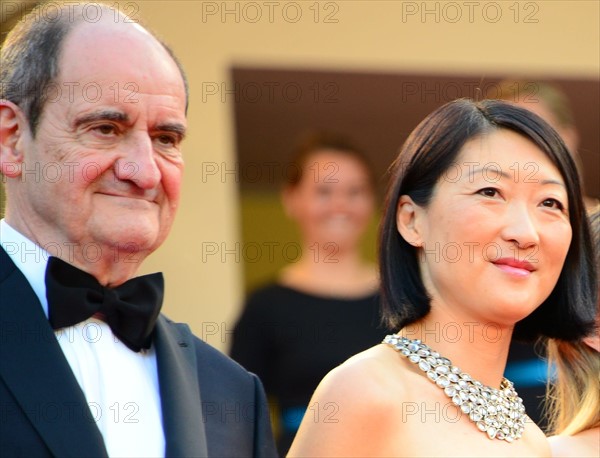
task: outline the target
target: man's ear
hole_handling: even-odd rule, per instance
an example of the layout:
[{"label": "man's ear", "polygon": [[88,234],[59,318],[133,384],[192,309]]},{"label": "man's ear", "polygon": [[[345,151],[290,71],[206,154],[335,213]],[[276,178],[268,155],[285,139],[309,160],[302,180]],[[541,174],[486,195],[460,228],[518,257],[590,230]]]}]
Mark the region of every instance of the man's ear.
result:
[{"label": "man's ear", "polygon": [[397,229],[401,236],[410,244],[416,247],[420,247],[423,245],[423,241],[421,227],[421,218],[422,208],[415,203],[408,195],[402,195],[398,201],[396,217]]},{"label": "man's ear", "polygon": [[28,124],[23,112],[18,106],[8,100],[0,99],[0,173],[10,178],[14,178],[21,175],[21,165],[24,159],[23,150],[23,143],[26,131],[28,132]]}]

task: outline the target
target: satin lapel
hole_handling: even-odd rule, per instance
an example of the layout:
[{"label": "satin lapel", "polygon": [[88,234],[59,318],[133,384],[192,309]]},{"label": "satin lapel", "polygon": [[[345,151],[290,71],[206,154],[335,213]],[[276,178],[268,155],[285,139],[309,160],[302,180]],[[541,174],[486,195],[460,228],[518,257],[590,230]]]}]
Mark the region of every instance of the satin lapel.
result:
[{"label": "satin lapel", "polygon": [[77,382],[35,295],[28,282],[10,259],[4,250],[0,248],[0,262],[2,266],[0,280],[0,376],[53,455],[64,457],[86,456],[103,457],[107,455],[101,434],[92,417],[84,395]]},{"label": "satin lapel", "polygon": [[204,422],[202,416],[202,406],[198,381],[196,357],[192,334],[182,325],[170,323],[161,315],[156,324],[154,343],[156,347],[164,433],[166,441],[166,457],[204,457],[208,456]]}]

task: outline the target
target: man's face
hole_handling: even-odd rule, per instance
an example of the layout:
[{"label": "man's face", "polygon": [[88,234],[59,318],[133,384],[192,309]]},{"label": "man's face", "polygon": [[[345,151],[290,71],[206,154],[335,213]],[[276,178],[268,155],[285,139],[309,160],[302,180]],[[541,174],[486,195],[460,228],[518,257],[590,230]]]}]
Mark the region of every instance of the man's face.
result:
[{"label": "man's face", "polygon": [[89,257],[98,256],[97,250],[127,250],[146,254],[157,248],[168,234],[178,206],[183,163],[180,148],[186,125],[185,108],[186,98],[183,80],[177,66],[158,42],[139,26],[101,22],[94,24],[82,24],[69,33],[63,44],[58,77],[48,91],[48,96],[35,137],[25,134],[23,175],[17,198],[20,217],[40,245],[74,243]]}]

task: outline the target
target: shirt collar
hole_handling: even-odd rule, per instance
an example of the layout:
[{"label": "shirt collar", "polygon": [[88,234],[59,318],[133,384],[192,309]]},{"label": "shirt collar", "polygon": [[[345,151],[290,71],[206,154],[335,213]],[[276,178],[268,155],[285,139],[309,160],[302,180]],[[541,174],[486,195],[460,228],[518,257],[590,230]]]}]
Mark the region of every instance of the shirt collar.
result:
[{"label": "shirt collar", "polygon": [[50,255],[47,251],[29,239],[13,228],[4,219],[0,219],[0,244],[17,267],[22,273],[30,284],[32,288],[39,300],[46,317],[48,317],[48,305],[46,295],[45,275],[48,259]]}]

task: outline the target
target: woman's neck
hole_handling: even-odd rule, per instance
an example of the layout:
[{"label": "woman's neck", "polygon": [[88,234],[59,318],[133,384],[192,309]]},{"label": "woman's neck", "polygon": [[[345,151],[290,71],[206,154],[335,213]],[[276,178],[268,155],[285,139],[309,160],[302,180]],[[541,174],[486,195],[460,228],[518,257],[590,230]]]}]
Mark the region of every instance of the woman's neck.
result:
[{"label": "woman's neck", "polygon": [[513,329],[502,328],[495,323],[489,322],[485,323],[464,317],[457,317],[451,318],[436,310],[433,306],[431,312],[424,318],[418,322],[402,329],[399,334],[410,339],[418,339],[451,361],[455,365],[475,379],[488,386],[498,388],[502,379],[506,364]]},{"label": "woman's neck", "polygon": [[299,261],[283,269],[280,276],[280,282],[285,285],[305,291],[328,296],[349,297],[365,296],[375,291],[378,287],[378,276],[375,266],[364,262],[357,250],[326,249],[322,247],[318,250],[314,246],[304,245],[302,257]]}]

